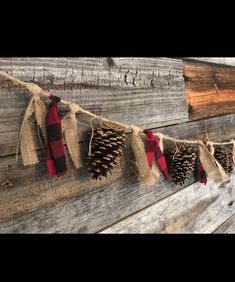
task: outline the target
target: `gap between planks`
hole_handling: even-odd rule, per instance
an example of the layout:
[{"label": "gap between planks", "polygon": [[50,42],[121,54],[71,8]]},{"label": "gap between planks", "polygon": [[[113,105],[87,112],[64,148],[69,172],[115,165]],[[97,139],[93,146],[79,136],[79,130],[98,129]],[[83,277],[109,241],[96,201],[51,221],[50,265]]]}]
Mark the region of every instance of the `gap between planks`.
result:
[{"label": "gap between planks", "polygon": [[[105,227],[95,233],[99,233],[98,234],[111,227],[131,217],[136,214],[138,214],[138,213],[143,211],[156,204],[156,203],[160,203],[163,200],[169,197],[170,196],[171,196],[180,191],[183,189],[185,189],[191,185],[195,184],[196,183],[198,182],[194,182],[185,187],[183,187],[175,191],[174,191],[169,195],[167,195],[159,199],[152,203],[137,211],[115,222],[110,225]],[[147,187],[146,189],[148,189]]]}]

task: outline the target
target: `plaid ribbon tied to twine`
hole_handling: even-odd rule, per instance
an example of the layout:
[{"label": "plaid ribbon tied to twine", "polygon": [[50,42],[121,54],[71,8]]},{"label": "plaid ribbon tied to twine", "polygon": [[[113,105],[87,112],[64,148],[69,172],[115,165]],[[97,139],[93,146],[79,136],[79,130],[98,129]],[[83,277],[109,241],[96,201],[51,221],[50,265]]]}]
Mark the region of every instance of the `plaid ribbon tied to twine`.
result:
[{"label": "plaid ribbon tied to twine", "polygon": [[[200,160],[199,159],[198,168],[198,173],[199,183],[204,183],[205,186],[207,183],[207,175],[204,169]],[[206,146],[206,142],[203,141],[203,143],[207,149],[209,148]]]},{"label": "plaid ribbon tied to twine", "polygon": [[47,160],[47,165],[48,173],[51,177],[55,175],[60,176],[64,175],[67,171],[66,161],[63,141],[62,132],[61,122],[59,117],[57,104],[60,100],[60,98],[56,96],[50,95],[51,104],[50,102],[47,112],[46,119],[47,142],[46,156]]},{"label": "plaid ribbon tied to twine", "polygon": [[159,146],[159,141],[153,134],[152,130],[144,130],[145,135],[146,133],[145,140],[145,147],[147,160],[150,167],[151,167],[155,156],[156,158],[157,163],[160,169],[163,173],[165,177],[165,179],[169,180],[169,175],[166,163],[166,159]]}]

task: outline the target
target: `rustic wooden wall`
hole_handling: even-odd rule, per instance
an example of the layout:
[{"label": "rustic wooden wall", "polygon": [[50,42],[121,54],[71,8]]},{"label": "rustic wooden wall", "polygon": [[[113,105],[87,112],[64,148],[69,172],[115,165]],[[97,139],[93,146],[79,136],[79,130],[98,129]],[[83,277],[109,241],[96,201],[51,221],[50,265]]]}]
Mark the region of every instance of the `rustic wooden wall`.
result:
[{"label": "rustic wooden wall", "polygon": [[[120,170],[109,179],[97,182],[90,180],[86,167],[76,171],[68,155],[69,171],[64,178],[48,177],[40,145],[38,142],[39,164],[29,167],[22,167],[20,155],[17,164],[15,155],[19,131],[25,108],[30,98],[26,92],[0,80],[0,184],[8,179],[14,184],[10,188],[0,187],[0,232],[29,233],[74,233],[177,232],[231,232],[235,229],[228,226],[227,221],[234,225],[235,206],[231,205],[231,196],[225,188],[222,194],[212,187],[199,185],[193,177],[181,188],[161,179],[154,187],[146,189],[140,185],[132,167],[133,156],[128,145]],[[235,77],[235,67],[226,65],[226,63],[210,62],[193,58],[178,59],[166,58],[0,58],[0,69],[22,80],[38,83],[41,87],[61,97],[78,103],[83,107],[93,112],[115,120],[148,128],[181,138],[199,138],[205,130],[212,140],[224,141],[235,136],[235,97],[234,93]],[[90,121],[83,115],[77,114],[81,134],[80,145],[85,159],[87,152],[87,129]],[[65,114],[67,110],[65,106],[60,106],[61,114]],[[49,102],[45,97],[45,103]]]}]

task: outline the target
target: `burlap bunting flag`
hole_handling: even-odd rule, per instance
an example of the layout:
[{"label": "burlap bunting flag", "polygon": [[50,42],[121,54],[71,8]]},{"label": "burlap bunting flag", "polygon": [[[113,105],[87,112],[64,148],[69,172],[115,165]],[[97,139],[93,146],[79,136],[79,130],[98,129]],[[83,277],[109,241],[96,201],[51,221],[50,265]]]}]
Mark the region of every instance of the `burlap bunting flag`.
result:
[{"label": "burlap bunting flag", "polygon": [[19,138],[21,155],[22,157],[22,161],[24,166],[31,165],[38,163],[39,161],[36,150],[37,150],[35,136],[33,135],[32,126],[32,121],[30,121],[30,119],[34,114],[36,121],[36,122],[40,129],[43,136],[44,140],[46,140],[46,132],[45,123],[46,111],[46,107],[42,100],[37,96],[33,96],[29,103],[25,113],[21,129]]},{"label": "burlap bunting flag", "polygon": [[79,109],[79,108],[76,104],[72,103],[69,106],[70,110],[68,114],[62,119],[62,127],[64,134],[65,139],[70,156],[74,164],[77,169],[81,167],[82,165],[80,150],[80,145],[78,139],[78,126],[77,122],[76,113]]}]

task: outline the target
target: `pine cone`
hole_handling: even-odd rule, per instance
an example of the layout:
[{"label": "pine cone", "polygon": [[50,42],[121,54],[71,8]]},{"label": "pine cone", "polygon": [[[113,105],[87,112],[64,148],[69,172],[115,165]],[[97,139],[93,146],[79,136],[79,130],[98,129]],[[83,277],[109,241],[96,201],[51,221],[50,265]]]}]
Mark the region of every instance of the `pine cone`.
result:
[{"label": "pine cone", "polygon": [[214,157],[215,157],[217,161],[218,161],[225,171],[225,172],[229,174],[232,172],[233,168],[233,153],[232,149],[222,145],[215,145]]},{"label": "pine cone", "polygon": [[[91,146],[91,154],[88,158],[88,163],[89,167],[88,169],[91,173],[93,179],[102,179],[102,177],[107,177],[108,173],[112,173],[113,169],[119,165],[121,157],[123,154],[123,149],[126,145],[125,146],[126,139],[126,135],[123,128],[113,124],[109,123],[110,124],[102,124],[101,126],[97,126],[94,130]],[[90,136],[91,136],[92,132],[89,132]]]},{"label": "pine cone", "polygon": [[196,155],[193,151],[193,148],[188,144],[184,143],[180,143],[177,147],[170,151],[165,153],[167,165],[171,178],[175,184],[178,184],[183,185],[186,179],[188,179],[190,174],[193,170],[195,165]]}]

